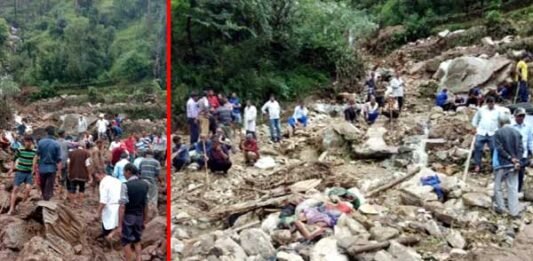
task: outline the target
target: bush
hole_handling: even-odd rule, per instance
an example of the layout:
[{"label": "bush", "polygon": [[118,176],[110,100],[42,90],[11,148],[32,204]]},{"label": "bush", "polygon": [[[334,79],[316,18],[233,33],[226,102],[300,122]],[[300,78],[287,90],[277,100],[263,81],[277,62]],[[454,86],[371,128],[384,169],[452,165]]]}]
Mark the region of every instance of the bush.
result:
[{"label": "bush", "polygon": [[45,83],[46,84],[42,87],[41,88],[39,92],[32,94],[31,99],[34,100],[47,99],[59,96],[55,87]]}]

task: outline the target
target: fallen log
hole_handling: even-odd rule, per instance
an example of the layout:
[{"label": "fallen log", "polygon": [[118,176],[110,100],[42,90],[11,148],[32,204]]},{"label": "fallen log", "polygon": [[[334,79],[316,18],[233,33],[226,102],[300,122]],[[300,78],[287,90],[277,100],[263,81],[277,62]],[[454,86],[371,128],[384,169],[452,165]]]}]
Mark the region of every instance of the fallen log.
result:
[{"label": "fallen log", "polygon": [[251,211],[259,208],[264,207],[271,205],[281,205],[285,201],[289,199],[293,195],[285,195],[277,197],[268,199],[261,198],[256,200],[254,200],[240,203],[229,206],[225,206],[219,207],[210,212],[209,215],[213,218],[222,218],[234,214],[242,213]]},{"label": "fallen log", "polygon": [[365,196],[369,198],[374,196],[389,189],[406,180],[413,176],[420,171],[420,167],[415,167],[415,168],[408,172],[407,175],[401,177],[387,184],[381,186],[373,190],[372,190],[368,193]]},{"label": "fallen log", "polygon": [[[388,240],[383,242],[367,244],[368,245],[353,245],[345,249],[347,254],[351,256],[352,257],[356,257],[361,254],[367,252],[373,252],[388,248],[389,247],[392,240]],[[411,236],[407,237],[404,237],[393,240],[403,245],[408,245],[406,246],[417,244],[419,241],[419,239],[415,237]]]}]

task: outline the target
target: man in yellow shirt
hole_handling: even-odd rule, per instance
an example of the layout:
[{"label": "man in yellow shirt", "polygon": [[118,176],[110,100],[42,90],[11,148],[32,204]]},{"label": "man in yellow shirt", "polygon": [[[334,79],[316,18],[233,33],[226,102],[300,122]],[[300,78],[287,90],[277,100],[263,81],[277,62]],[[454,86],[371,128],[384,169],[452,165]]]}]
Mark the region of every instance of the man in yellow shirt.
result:
[{"label": "man in yellow shirt", "polygon": [[516,80],[518,84],[518,102],[528,102],[529,94],[527,83],[528,77],[528,66],[526,61],[527,57],[525,54],[518,62],[516,66]]}]

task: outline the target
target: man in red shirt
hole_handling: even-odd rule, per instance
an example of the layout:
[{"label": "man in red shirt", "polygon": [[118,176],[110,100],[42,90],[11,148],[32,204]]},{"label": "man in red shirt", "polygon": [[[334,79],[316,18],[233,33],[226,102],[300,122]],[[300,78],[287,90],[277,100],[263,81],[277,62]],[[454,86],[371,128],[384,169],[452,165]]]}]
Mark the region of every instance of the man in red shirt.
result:
[{"label": "man in red shirt", "polygon": [[130,162],[133,162],[134,158],[135,160],[136,153],[135,144],[137,143],[138,139],[135,133],[129,137],[129,138],[124,141],[126,151],[129,153],[130,157]]},{"label": "man in red shirt", "polygon": [[212,110],[216,110],[220,105],[220,103],[218,97],[215,95],[213,90],[209,90],[208,93],[208,97],[207,97],[209,105],[210,105],[211,109]]},{"label": "man in red shirt", "polygon": [[245,162],[248,165],[254,165],[255,163],[259,158],[259,149],[256,140],[254,139],[252,134],[247,134],[246,136],[246,140],[243,141],[241,145],[241,150],[244,152]]}]

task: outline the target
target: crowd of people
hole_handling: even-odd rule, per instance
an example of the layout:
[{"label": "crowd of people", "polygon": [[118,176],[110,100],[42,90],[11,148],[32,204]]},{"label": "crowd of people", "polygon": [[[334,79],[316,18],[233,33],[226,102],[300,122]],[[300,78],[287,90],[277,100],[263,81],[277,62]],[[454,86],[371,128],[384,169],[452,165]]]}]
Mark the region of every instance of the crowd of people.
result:
[{"label": "crowd of people", "polygon": [[[57,199],[62,200],[76,209],[86,206],[85,194],[99,196],[98,218],[102,224],[102,233],[100,239],[110,239],[119,235],[125,252],[126,260],[141,256],[141,247],[140,242],[144,226],[147,221],[149,211],[157,216],[158,188],[163,185],[163,177],[160,173],[166,157],[166,134],[153,128],[153,133],[142,132],[141,135],[134,133],[124,139],[121,125],[122,119],[117,115],[113,121],[107,121],[102,113],[94,125],[95,135],[90,134],[88,121],[83,115],[78,119],[77,133],[67,133],[52,126],[47,127],[45,137],[36,137],[28,127],[26,118],[20,122],[14,132],[2,131],[2,142],[10,146],[1,146],[3,150],[14,157],[7,175],[13,176],[13,186],[8,214],[13,215],[17,210],[18,193],[23,192],[23,202],[29,199],[31,189],[35,187],[40,189],[42,200],[53,200],[55,194]],[[87,190],[92,186],[92,192]]]}]

